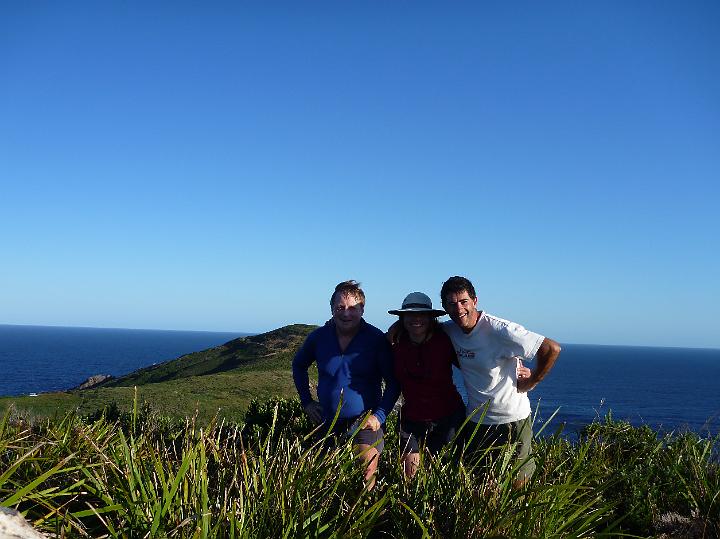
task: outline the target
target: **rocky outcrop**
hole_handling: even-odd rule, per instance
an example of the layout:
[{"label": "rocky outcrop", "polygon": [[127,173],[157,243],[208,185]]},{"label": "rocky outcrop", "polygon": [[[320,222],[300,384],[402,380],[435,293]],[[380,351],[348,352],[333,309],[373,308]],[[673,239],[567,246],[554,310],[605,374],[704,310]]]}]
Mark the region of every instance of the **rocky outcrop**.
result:
[{"label": "rocky outcrop", "polygon": [[706,530],[707,524],[695,514],[690,518],[678,514],[673,512],[669,512],[659,516],[654,523],[653,522],[657,539],[701,539],[715,535],[708,535]]},{"label": "rocky outcrop", "polygon": [[90,377],[82,383],[71,390],[79,390],[90,389],[99,385],[106,381],[111,380],[114,378],[112,375],[103,374],[99,374]]},{"label": "rocky outcrop", "polygon": [[28,523],[18,511],[10,508],[0,507],[0,539],[47,539],[47,537],[36,530]]}]

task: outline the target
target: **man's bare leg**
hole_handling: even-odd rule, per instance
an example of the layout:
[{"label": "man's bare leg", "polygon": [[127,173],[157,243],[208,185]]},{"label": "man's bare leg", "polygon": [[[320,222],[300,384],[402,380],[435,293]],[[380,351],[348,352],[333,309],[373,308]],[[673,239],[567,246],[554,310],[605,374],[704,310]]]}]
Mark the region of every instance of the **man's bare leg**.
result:
[{"label": "man's bare leg", "polygon": [[379,452],[376,447],[366,444],[357,444],[354,447],[356,457],[365,465],[364,479],[367,490],[371,490],[375,487],[379,456]]},{"label": "man's bare leg", "polygon": [[419,453],[405,453],[402,458],[404,474],[406,479],[412,479],[415,475],[419,466],[420,461],[420,457]]},{"label": "man's bare leg", "polygon": [[516,490],[522,490],[526,485],[529,481],[530,478],[526,477],[517,477],[513,482],[513,488]]}]

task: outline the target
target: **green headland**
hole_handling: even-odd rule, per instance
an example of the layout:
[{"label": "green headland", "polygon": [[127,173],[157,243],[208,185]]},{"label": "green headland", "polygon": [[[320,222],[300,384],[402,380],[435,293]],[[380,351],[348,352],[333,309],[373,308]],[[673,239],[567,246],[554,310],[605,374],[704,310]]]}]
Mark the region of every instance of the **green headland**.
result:
[{"label": "green headland", "polygon": [[265,400],[275,397],[292,397],[295,393],[291,371],[291,362],[295,353],[306,337],[316,326],[301,324],[294,324],[261,334],[238,338],[216,347],[182,356],[173,360],[141,369],[111,380],[89,389],[40,394],[36,396],[0,397],[0,413],[13,406],[17,413],[41,417],[59,415],[75,409],[81,415],[89,414],[113,403],[123,410],[131,410],[137,390],[138,401],[147,403],[160,414],[182,419],[197,414],[200,420],[206,421],[215,416],[232,421],[240,421],[252,399]]}]

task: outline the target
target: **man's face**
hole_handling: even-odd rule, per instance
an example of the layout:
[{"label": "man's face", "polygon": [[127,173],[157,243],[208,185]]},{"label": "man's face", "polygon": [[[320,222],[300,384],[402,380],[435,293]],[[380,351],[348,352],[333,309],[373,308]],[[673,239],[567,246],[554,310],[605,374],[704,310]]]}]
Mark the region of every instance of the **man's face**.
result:
[{"label": "man's face", "polygon": [[448,293],[443,299],[443,306],[450,317],[463,331],[468,332],[474,328],[477,322],[479,315],[477,309],[477,298],[472,299],[466,290],[458,293]]},{"label": "man's face", "polygon": [[355,297],[347,295],[338,294],[335,299],[332,309],[332,314],[337,330],[343,334],[350,334],[357,330],[360,324],[364,311],[364,306],[358,302]]}]

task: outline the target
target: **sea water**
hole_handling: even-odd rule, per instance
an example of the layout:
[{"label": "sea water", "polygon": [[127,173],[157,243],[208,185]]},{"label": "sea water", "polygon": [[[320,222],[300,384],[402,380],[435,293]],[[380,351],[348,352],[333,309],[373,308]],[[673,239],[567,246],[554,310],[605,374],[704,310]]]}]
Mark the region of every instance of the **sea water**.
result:
[{"label": "sea water", "polygon": [[635,425],[646,424],[663,431],[679,431],[684,429],[713,434],[720,433],[720,392],[717,388],[717,381],[720,377],[720,349],[671,348],[566,344],[550,374],[529,394],[539,420],[547,419],[558,409],[557,417],[546,428],[551,430],[563,422],[571,433],[596,418],[603,419],[609,411],[617,419],[626,420]]},{"label": "sea water", "polygon": [[210,348],[246,334],[240,333],[92,328],[4,325],[0,325],[0,364],[3,374],[0,378],[0,395],[15,395],[66,390],[78,385],[94,374],[123,375],[140,368],[173,359],[185,354]]}]

